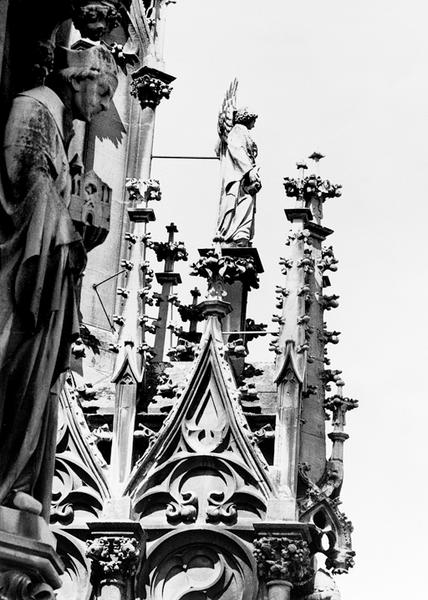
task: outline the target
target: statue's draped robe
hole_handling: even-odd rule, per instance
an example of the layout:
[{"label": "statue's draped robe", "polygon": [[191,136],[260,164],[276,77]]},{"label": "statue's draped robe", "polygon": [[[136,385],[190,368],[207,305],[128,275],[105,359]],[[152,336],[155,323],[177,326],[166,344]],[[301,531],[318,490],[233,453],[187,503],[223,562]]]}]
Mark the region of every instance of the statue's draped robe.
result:
[{"label": "statue's draped robe", "polygon": [[254,168],[257,155],[257,148],[249,133],[248,128],[242,124],[236,124],[229,133],[227,141],[227,147],[221,159],[222,163],[222,184],[218,224],[218,232],[228,244],[242,240],[252,241],[254,233],[255,205],[255,194],[249,193],[247,175]]},{"label": "statue's draped robe", "polygon": [[4,136],[4,166],[6,171],[0,209],[0,504],[7,503],[13,491],[25,491],[43,503],[45,516],[48,509],[56,436],[56,403],[61,375],[67,367],[71,340],[79,331],[76,296],[76,284],[84,266],[86,258],[80,236],[75,230],[67,208],[70,200],[70,181],[68,160],[65,146],[72,132],[71,119],[59,97],[46,86],[22,93],[14,101]]}]

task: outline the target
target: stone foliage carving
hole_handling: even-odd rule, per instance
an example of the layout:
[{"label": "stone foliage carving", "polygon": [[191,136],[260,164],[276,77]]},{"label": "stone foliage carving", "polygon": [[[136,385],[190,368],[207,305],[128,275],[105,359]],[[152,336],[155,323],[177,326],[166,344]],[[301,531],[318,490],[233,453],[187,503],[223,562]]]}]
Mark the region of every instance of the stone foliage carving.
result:
[{"label": "stone foliage carving", "polygon": [[155,179],[144,180],[136,178],[127,178],[125,186],[128,193],[129,199],[132,202],[138,203],[143,201],[147,202],[152,201],[161,201],[162,194],[159,181]]},{"label": "stone foliage carving", "polygon": [[34,582],[29,575],[21,571],[15,570],[8,570],[4,571],[0,571],[0,600],[55,600],[55,594],[51,586],[46,583]]},{"label": "stone foliage carving", "polygon": [[338,184],[332,184],[329,180],[324,180],[320,177],[315,175],[310,175],[301,179],[296,179],[288,177],[284,178],[283,183],[287,197],[292,197],[302,201],[304,207],[312,209],[316,222],[320,223],[323,216],[322,205],[328,198],[340,197],[342,185]]},{"label": "stone foliage carving", "polygon": [[87,542],[86,556],[92,561],[92,571],[96,579],[109,581],[114,580],[125,580],[134,575],[140,553],[138,541],[134,538],[101,536]]},{"label": "stone foliage carving", "polygon": [[284,536],[264,536],[253,542],[254,550],[253,552],[256,559],[260,578],[266,582],[279,579],[288,581],[295,586],[306,584],[313,577],[313,570],[311,566],[311,553],[307,542],[303,540],[290,539]]},{"label": "stone foliage carving", "polygon": [[159,105],[162,99],[169,99],[172,89],[171,85],[159,77],[149,73],[145,73],[139,77],[135,77],[131,84],[131,95],[137,97],[143,109],[148,107],[153,108]]},{"label": "stone foliage carving", "polygon": [[179,241],[179,242],[170,241],[166,242],[161,242],[151,241],[146,245],[149,247],[155,252],[158,261],[169,260],[176,262],[181,260],[186,261],[188,257],[186,249],[183,242]]},{"label": "stone foliage carving", "polygon": [[204,277],[208,280],[209,294],[211,290],[216,291],[220,284],[231,284],[237,281],[241,281],[249,288],[259,288],[258,276],[253,257],[241,257],[221,256],[213,249],[209,249],[205,256],[201,257],[197,262],[191,265],[191,275]]}]

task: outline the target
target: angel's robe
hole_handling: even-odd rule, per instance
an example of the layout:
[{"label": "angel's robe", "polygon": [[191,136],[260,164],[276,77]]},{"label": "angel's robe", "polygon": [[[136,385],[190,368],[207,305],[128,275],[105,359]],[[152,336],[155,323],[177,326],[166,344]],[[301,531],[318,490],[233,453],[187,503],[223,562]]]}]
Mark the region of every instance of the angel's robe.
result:
[{"label": "angel's robe", "polygon": [[8,504],[16,491],[24,491],[43,503],[44,515],[48,515],[51,480],[55,452],[57,395],[61,376],[68,364],[71,340],[79,333],[76,295],[77,283],[87,259],[80,236],[76,231],[68,210],[71,188],[66,144],[72,133],[72,118],[57,95],[50,88],[40,87],[23,93],[15,98],[6,128],[4,139],[4,189],[0,196],[0,487],[0,504]]},{"label": "angel's robe", "polygon": [[245,244],[250,242],[254,236],[255,202],[256,196],[249,184],[248,175],[255,166],[255,160],[257,156],[257,147],[250,135],[247,127],[242,124],[235,124],[228,136],[227,143],[227,148],[221,159],[222,163],[222,183],[218,223],[218,234],[224,239],[225,243],[236,243]]}]

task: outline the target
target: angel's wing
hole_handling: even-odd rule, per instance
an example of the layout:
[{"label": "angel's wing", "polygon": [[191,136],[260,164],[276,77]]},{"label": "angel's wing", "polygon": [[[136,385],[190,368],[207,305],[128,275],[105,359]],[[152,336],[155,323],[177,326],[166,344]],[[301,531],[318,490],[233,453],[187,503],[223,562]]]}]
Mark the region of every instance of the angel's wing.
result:
[{"label": "angel's wing", "polygon": [[236,100],[238,81],[235,77],[226,92],[218,118],[218,123],[217,127],[219,138],[219,142],[216,150],[219,157],[224,153],[227,146],[227,138],[234,124],[233,118],[236,107]]}]

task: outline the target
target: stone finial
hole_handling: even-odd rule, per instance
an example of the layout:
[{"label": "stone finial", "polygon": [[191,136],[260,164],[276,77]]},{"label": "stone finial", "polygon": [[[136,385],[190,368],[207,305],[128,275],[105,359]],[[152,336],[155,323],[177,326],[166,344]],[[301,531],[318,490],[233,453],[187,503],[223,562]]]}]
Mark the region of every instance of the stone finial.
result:
[{"label": "stone finial", "polygon": [[[297,179],[288,177],[284,177],[284,187],[287,196],[296,199],[297,206],[311,210],[316,222],[320,225],[323,215],[322,210],[322,206],[326,199],[341,196],[341,184],[333,184],[328,180],[324,180],[316,174],[306,176],[302,176]],[[297,163],[297,168],[303,172],[307,169],[307,165],[303,163]]]},{"label": "stone finial", "polygon": [[358,401],[354,399],[344,397],[342,394],[342,389],[343,385],[337,385],[337,393],[332,396],[325,399],[324,404],[324,409],[331,411],[333,420],[332,422],[336,432],[343,432],[346,424],[345,416],[347,411],[351,410],[358,407]]}]

